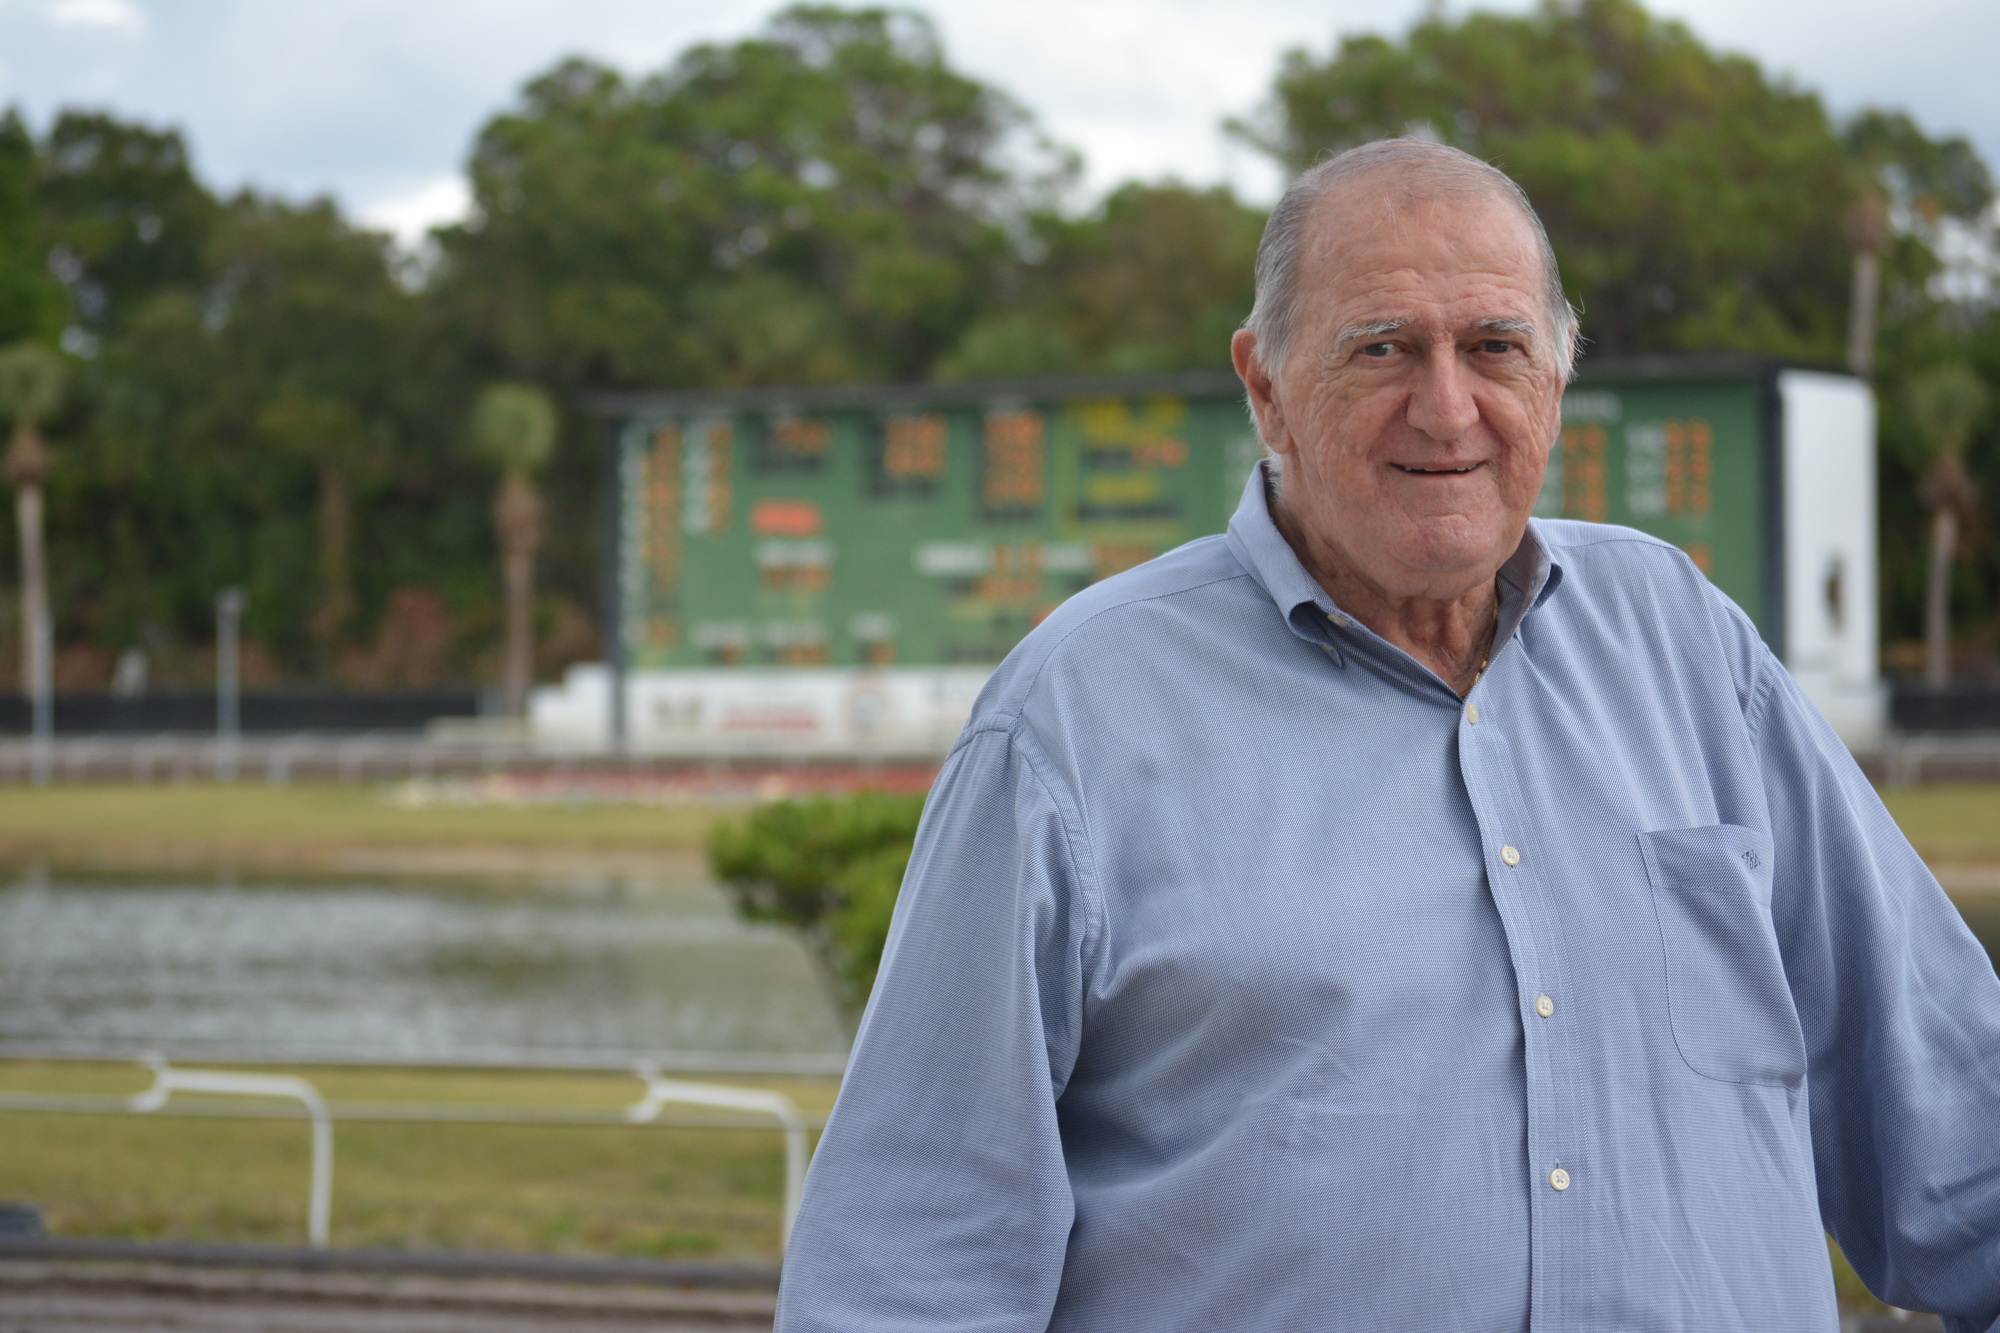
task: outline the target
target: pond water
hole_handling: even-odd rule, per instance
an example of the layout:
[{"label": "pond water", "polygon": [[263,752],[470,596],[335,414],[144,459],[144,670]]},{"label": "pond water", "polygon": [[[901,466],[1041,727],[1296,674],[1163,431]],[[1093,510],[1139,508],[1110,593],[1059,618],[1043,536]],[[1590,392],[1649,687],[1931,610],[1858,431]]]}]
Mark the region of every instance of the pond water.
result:
[{"label": "pond water", "polygon": [[848,1035],[824,979],[798,936],[785,928],[742,922],[717,886],[699,879],[627,874],[479,878],[323,876],[282,879],[178,872],[119,876],[54,873],[33,867],[0,870],[0,1041],[127,1053],[153,1044],[177,1054],[376,1059],[606,1060],[680,1052],[712,1052],[748,1056],[839,1056]]},{"label": "pond water", "polygon": [[[847,1048],[847,1030],[824,979],[798,935],[778,926],[743,923],[718,887],[698,878],[625,874],[524,877],[372,877],[242,878],[181,872],[110,877],[0,867],[0,1043],[49,1044],[122,1056],[153,1045],[180,1054],[362,1059],[623,1060],[677,1052],[759,1057],[837,1057]],[[2000,893],[1959,899],[1974,932],[2000,958]]]}]

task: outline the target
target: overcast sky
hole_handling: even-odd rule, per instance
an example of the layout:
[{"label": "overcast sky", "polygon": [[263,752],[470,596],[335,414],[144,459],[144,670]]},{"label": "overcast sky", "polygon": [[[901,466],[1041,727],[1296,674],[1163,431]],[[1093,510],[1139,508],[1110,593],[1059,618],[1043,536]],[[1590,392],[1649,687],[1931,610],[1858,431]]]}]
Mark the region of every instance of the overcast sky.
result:
[{"label": "overcast sky", "polygon": [[[247,184],[297,198],[330,192],[353,214],[409,238],[464,207],[460,165],[478,124],[509,101],[522,81],[566,54],[582,53],[633,72],[653,71],[696,40],[730,40],[751,33],[780,5],[764,0],[23,0],[0,0],[0,103],[20,106],[39,131],[59,107],[99,107],[186,131],[203,178],[222,189]],[[1230,182],[1250,197],[1268,201],[1278,181],[1259,156],[1223,138],[1221,118],[1252,110],[1267,91],[1281,52],[1301,44],[1323,54],[1339,32],[1401,32],[1421,9],[1421,0],[939,0],[917,6],[938,20],[952,64],[1014,94],[1056,139],[1083,151],[1091,191],[1134,177]],[[1654,0],[1655,11],[1684,19],[1711,45],[1744,52],[1825,97],[1837,113],[1872,103],[1908,108],[1930,132],[1967,134],[2000,166],[2000,4],[1993,0]],[[1476,7],[1522,11],[1526,0],[1495,0]]]}]

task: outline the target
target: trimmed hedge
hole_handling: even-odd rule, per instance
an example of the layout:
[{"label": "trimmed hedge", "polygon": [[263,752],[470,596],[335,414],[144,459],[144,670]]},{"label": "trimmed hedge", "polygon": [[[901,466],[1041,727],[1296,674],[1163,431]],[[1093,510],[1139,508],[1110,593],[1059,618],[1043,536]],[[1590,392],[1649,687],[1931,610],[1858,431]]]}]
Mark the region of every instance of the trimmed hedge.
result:
[{"label": "trimmed hedge", "polygon": [[802,928],[842,988],[844,1002],[856,1013],[865,1005],[878,968],[895,902],[911,852],[924,798],[870,793],[847,797],[778,802],[759,809],[740,822],[719,824],[709,838],[709,858],[714,874],[729,887],[741,912],[749,919],[782,921]]}]

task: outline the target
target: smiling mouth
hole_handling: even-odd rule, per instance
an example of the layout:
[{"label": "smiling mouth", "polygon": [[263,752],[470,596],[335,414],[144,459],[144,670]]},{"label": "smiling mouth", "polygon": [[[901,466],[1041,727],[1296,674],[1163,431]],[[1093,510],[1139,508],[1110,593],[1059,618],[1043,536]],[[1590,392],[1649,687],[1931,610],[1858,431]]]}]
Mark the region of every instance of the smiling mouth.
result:
[{"label": "smiling mouth", "polygon": [[1449,476],[1466,475],[1477,469],[1481,464],[1475,463],[1456,467],[1427,467],[1399,464],[1391,464],[1399,470],[1408,474],[1420,476]]}]

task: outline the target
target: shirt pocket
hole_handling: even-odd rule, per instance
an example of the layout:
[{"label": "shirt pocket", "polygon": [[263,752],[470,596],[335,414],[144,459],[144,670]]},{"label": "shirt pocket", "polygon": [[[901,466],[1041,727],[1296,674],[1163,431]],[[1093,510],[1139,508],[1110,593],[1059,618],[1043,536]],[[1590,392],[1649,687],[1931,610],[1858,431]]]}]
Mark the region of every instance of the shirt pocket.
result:
[{"label": "shirt pocket", "polygon": [[1665,954],[1667,999],[1673,1036],[1684,1061],[1695,1073],[1721,1081],[1797,1086],[1807,1072],[1804,1042],[1770,916],[1772,843],[1767,833],[1726,824],[1638,834],[1651,886]]}]

